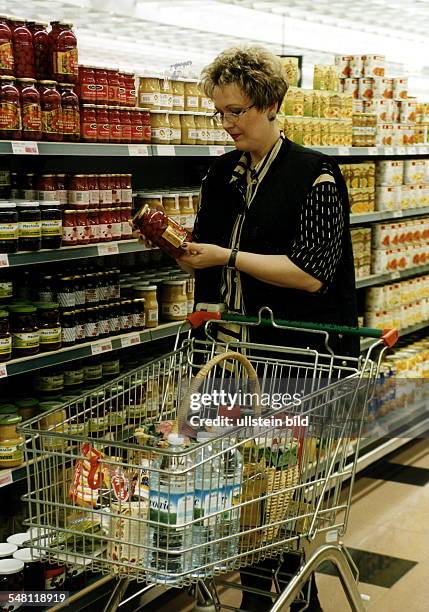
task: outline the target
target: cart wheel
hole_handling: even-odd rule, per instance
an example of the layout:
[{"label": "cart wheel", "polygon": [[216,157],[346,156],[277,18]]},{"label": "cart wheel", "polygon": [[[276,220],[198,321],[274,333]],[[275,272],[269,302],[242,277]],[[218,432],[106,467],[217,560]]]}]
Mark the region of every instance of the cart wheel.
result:
[{"label": "cart wheel", "polygon": [[213,594],[206,584],[202,580],[195,585],[195,602],[193,612],[219,612],[220,608],[217,604],[213,595]]}]

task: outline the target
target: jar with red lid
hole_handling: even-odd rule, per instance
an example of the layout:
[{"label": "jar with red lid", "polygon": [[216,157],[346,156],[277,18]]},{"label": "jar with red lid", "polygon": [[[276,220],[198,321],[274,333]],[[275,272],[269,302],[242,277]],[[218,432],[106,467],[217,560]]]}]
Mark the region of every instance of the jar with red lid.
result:
[{"label": "jar with red lid", "polygon": [[95,76],[95,72],[93,68],[88,66],[79,66],[78,79],[78,87],[79,97],[82,103],[95,104],[97,100],[97,88]]},{"label": "jar with red lid", "polygon": [[109,114],[106,106],[99,106],[96,110],[97,134],[97,142],[108,143],[110,138]]},{"label": "jar with red lid", "polygon": [[121,205],[126,206],[132,207],[132,174],[120,174],[121,188]]},{"label": "jar with red lid", "polygon": [[113,206],[120,206],[121,204],[122,191],[121,182],[121,175],[117,174],[111,174],[110,177],[110,185],[112,192],[112,202]]},{"label": "jar with red lid", "polygon": [[66,187],[66,174],[55,174],[54,177],[54,182],[56,187],[57,199],[60,203],[61,210],[67,207],[68,199],[68,193]]},{"label": "jar with red lid", "polygon": [[60,83],[59,85],[61,97],[62,115],[62,125],[63,141],[80,141],[80,119],[79,100],[74,90],[74,85],[66,83]]},{"label": "jar with red lid", "polygon": [[89,243],[96,243],[100,242],[100,237],[99,214],[99,209],[88,209],[88,216],[89,236],[90,234]]},{"label": "jar with red lid", "polygon": [[27,28],[25,20],[16,18],[11,18],[10,27],[12,34],[12,38],[14,58],[14,72],[16,77],[20,77],[35,78],[34,52],[32,32]]},{"label": "jar with red lid", "polygon": [[39,81],[39,90],[41,103],[42,117],[42,140],[53,141],[59,142],[63,140],[62,129],[61,96],[57,90],[57,84],[55,81],[47,80]]},{"label": "jar with red lid", "polygon": [[27,26],[32,35],[34,52],[35,74],[35,78],[39,80],[50,79],[52,75],[50,37],[47,31],[47,24],[39,22],[27,22]]},{"label": "jar with red lid", "polygon": [[99,207],[100,194],[99,193],[99,186],[98,175],[94,175],[90,174],[92,175],[87,175],[87,179],[89,194],[89,203],[90,207],[94,209]]},{"label": "jar with red lid", "polygon": [[106,174],[102,174],[98,176],[99,190],[99,202],[100,208],[110,208],[112,205],[112,190],[110,180],[110,176]]},{"label": "jar with red lid", "polygon": [[130,143],[143,143],[143,126],[141,114],[137,109],[130,109],[131,127],[131,138]]},{"label": "jar with red lid", "polygon": [[76,37],[72,29],[73,25],[63,22],[59,22],[58,28],[52,38],[52,70],[53,78],[58,81],[67,83],[76,84],[78,80],[78,54]]},{"label": "jar with red lid", "polygon": [[24,140],[29,140],[36,141],[42,139],[42,120],[40,99],[40,95],[35,86],[36,81],[34,79],[25,78],[17,80],[17,87],[20,92],[21,111],[22,121],[22,136]]},{"label": "jar with red lid", "polygon": [[90,229],[88,221],[88,210],[76,210],[76,224],[77,234],[76,236],[78,245],[82,245],[89,244],[90,240]]},{"label": "jar with red lid", "polygon": [[63,229],[62,246],[75,246],[77,243],[77,237],[76,214],[76,210],[64,210],[62,223]]},{"label": "jar with red lid", "polygon": [[121,141],[124,143],[131,143],[131,114],[129,109],[124,107],[124,108],[119,109],[122,130],[122,134]]},{"label": "jar with red lid", "polygon": [[0,18],[0,72],[4,75],[8,75],[12,76],[14,71],[14,59],[13,52],[12,33],[8,23],[8,18],[2,15]]},{"label": "jar with red lid", "polygon": [[111,210],[111,226],[112,240],[120,240],[122,234],[121,217],[121,213],[120,206]]},{"label": "jar with red lid", "polygon": [[152,136],[151,131],[151,127],[150,112],[148,111],[140,111],[140,115],[142,120],[143,130],[143,142],[146,143],[150,143],[151,141]]},{"label": "jar with red lid", "polygon": [[116,107],[111,107],[111,105],[108,109],[109,118],[110,134],[109,139],[111,143],[122,143],[122,132],[121,117],[119,111]]},{"label": "jar with red lid", "polygon": [[118,105],[122,107],[127,106],[126,85],[125,76],[122,72],[118,72],[118,80],[119,84],[118,89]]},{"label": "jar with red lid", "polygon": [[107,242],[112,241],[112,213],[113,209],[111,208],[99,209],[99,218],[100,238],[100,242]]},{"label": "jar with red lid", "polygon": [[121,207],[120,211],[121,213],[121,239],[132,239],[132,208],[130,207]]},{"label": "jar with red lid", "polygon": [[90,197],[88,185],[87,175],[78,174],[76,175],[72,175],[69,180],[68,191],[68,203],[70,208],[81,209],[89,209],[89,197]]},{"label": "jar with red lid", "polygon": [[0,76],[0,139],[10,139],[15,140],[21,138],[21,119],[20,96],[18,89],[15,86],[14,77],[7,76]]},{"label": "jar with red lid", "polygon": [[107,74],[108,88],[108,102],[110,106],[119,106],[119,89],[120,85],[119,76],[117,71],[113,69],[108,69],[110,70],[106,70]]},{"label": "jar with red lid", "polygon": [[97,142],[97,120],[96,109],[95,105],[87,105],[85,103],[82,107],[80,119],[81,119],[81,140],[85,142]]},{"label": "jar with red lid", "polygon": [[56,176],[53,174],[43,174],[38,177],[36,184],[37,186],[37,199],[40,201],[54,201],[58,200],[57,193],[56,180]]},{"label": "jar with red lid", "polygon": [[109,100],[108,80],[107,75],[107,71],[104,69],[95,69],[96,91],[96,103],[99,105],[104,105],[108,104]]},{"label": "jar with red lid", "polygon": [[130,73],[124,73],[125,82],[126,98],[125,106],[130,107],[136,107],[136,94],[134,74]]}]

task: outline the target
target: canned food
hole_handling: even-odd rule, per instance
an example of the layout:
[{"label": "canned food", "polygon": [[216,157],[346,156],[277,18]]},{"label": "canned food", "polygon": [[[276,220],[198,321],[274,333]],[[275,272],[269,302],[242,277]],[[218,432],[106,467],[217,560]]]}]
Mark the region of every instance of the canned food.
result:
[{"label": "canned food", "polygon": [[359,97],[359,79],[357,78],[345,78],[343,84],[343,92],[346,93],[350,94],[354,97],[352,98],[358,99]]},{"label": "canned food", "polygon": [[401,186],[378,186],[375,195],[375,209],[378,211],[393,210],[397,210],[401,208]]},{"label": "canned food", "polygon": [[350,76],[350,56],[335,56],[335,64],[337,68],[338,73],[340,77],[344,77],[346,78]]},{"label": "canned food", "polygon": [[359,98],[365,100],[371,100],[374,96],[374,87],[372,78],[367,77],[359,79],[359,86],[358,88]]},{"label": "canned food", "polygon": [[363,55],[364,75],[367,77],[384,77],[385,71],[385,57],[380,55]]},{"label": "canned food", "polygon": [[408,95],[408,77],[397,77],[393,79],[393,98],[399,101],[407,99]]}]

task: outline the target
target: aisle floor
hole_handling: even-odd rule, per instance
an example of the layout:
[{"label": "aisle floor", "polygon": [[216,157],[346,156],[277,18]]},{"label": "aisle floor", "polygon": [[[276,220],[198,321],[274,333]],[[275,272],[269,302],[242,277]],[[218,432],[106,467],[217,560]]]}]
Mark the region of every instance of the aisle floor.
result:
[{"label": "aisle floor", "polygon": [[[360,592],[368,598],[364,605],[369,612],[426,612],[429,608],[429,438],[411,442],[394,454],[361,472],[355,483],[352,507],[347,533],[344,539],[360,571]],[[337,577],[331,574],[328,566],[324,573],[317,573],[317,582],[321,604],[324,612],[345,612],[350,609]],[[162,607],[156,606],[153,612],[191,612],[194,606],[188,596],[180,595]],[[228,589],[222,596],[222,603],[237,606],[242,597],[240,593]]]}]

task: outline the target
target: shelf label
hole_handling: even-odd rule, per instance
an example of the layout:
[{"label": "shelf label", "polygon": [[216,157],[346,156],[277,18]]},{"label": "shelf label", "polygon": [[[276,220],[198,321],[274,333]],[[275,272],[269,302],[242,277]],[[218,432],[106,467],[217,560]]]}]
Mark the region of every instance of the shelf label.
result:
[{"label": "shelf label", "polygon": [[129,144],[128,149],[129,156],[149,156],[149,149],[148,145],[130,145]]},{"label": "shelf label", "polygon": [[0,268],[3,267],[9,267],[9,263],[8,254],[0,254]]},{"label": "shelf label", "polygon": [[338,148],[338,155],[349,155],[350,153],[350,149],[349,147],[345,147],[343,146]]},{"label": "shelf label", "polygon": [[417,151],[416,147],[412,146],[409,146],[408,149],[409,154],[415,155],[416,153],[417,155]]},{"label": "shelf label", "polygon": [[217,156],[225,154],[225,147],[223,146],[209,146],[209,155],[212,156]]},{"label": "shelf label", "polygon": [[429,152],[429,147],[421,146],[419,147],[418,148],[418,153],[421,154],[428,154]]},{"label": "shelf label", "polygon": [[38,146],[37,142],[16,141],[11,143],[12,145],[12,153],[21,155],[25,154],[34,155],[38,155],[39,153]]},{"label": "shelf label", "polygon": [[407,147],[403,147],[404,146],[400,147],[396,147],[396,154],[399,155],[405,155],[407,152]]},{"label": "shelf label", "polygon": [[97,245],[98,255],[101,256],[111,255],[115,255],[119,254],[118,244],[116,243],[104,243],[106,244],[101,244]]},{"label": "shelf label", "polygon": [[122,338],[121,340],[121,344],[122,348],[125,348],[130,346],[134,346],[140,344],[140,335],[137,333],[135,333]]},{"label": "shelf label", "polygon": [[368,155],[376,155],[378,154],[378,150],[377,147],[368,147],[367,150]]},{"label": "shelf label", "polygon": [[393,211],[393,217],[395,218],[402,217],[403,215],[403,211],[401,210],[397,210]]},{"label": "shelf label", "polygon": [[7,369],[7,368],[6,364],[0,364],[0,378],[4,378],[8,376]]},{"label": "shelf label", "polygon": [[10,470],[3,470],[1,471],[0,472],[0,487],[3,487],[8,485],[12,483],[13,482],[12,471]]},{"label": "shelf label", "polygon": [[111,351],[113,350],[112,348],[112,344],[111,340],[103,340],[105,341],[94,343],[91,347],[91,349],[92,355],[96,355]]},{"label": "shelf label", "polygon": [[391,273],[391,278],[392,280],[396,280],[400,278],[401,276],[399,271],[395,271]]},{"label": "shelf label", "polygon": [[161,146],[157,146],[157,154],[160,156],[175,156],[175,149],[174,145],[159,145]]},{"label": "shelf label", "polygon": [[393,155],[394,153],[394,148],[392,147],[384,147],[384,151],[385,155]]}]

